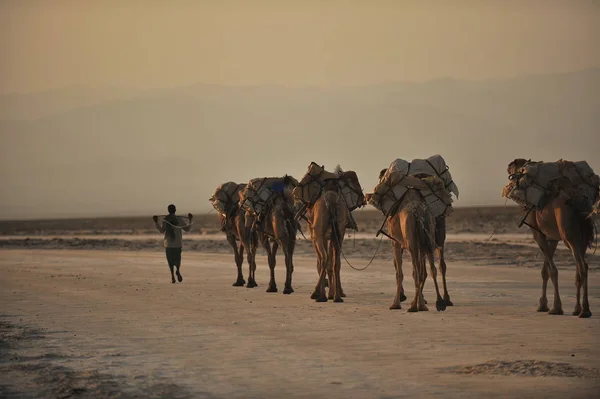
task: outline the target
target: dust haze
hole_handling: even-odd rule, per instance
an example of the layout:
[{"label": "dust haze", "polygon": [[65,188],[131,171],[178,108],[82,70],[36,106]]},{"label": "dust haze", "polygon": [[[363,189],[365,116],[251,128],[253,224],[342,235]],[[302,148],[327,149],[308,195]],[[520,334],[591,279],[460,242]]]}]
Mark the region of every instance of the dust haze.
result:
[{"label": "dust haze", "polygon": [[514,158],[587,160],[597,173],[600,169],[598,130],[600,119],[600,8],[595,1],[505,1],[391,2],[212,2],[77,2],[8,1],[0,3],[0,172],[4,186],[0,195],[0,219],[155,214],[174,201],[182,211],[201,212],[211,209],[207,199],[218,184],[228,180],[244,182],[254,177],[289,174],[301,176],[312,160],[331,169],[337,164],[356,171],[366,192],[375,185],[378,172],[396,158],[412,159],[442,153],[462,193],[455,206],[504,204],[500,191],[506,180],[506,164]]}]

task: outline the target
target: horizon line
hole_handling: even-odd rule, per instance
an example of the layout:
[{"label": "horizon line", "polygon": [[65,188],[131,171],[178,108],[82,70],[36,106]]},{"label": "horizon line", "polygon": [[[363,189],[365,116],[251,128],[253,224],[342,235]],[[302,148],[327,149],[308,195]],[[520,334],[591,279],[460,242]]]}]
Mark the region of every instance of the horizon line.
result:
[{"label": "horizon line", "polygon": [[176,85],[168,86],[150,86],[146,87],[124,84],[93,85],[84,83],[71,83],[59,86],[49,87],[36,90],[12,91],[0,92],[0,96],[5,96],[26,95],[48,93],[73,88],[98,89],[121,89],[126,88],[138,90],[158,91],[162,90],[166,91],[187,88],[195,86],[208,86],[228,88],[263,88],[267,87],[274,88],[299,89],[330,89],[361,88],[384,85],[405,84],[424,84],[442,81],[485,82],[503,82],[530,77],[543,76],[576,74],[589,71],[600,71],[600,66],[590,66],[590,67],[563,71],[545,72],[528,72],[520,74],[514,74],[507,76],[499,76],[484,78],[473,79],[443,75],[438,77],[418,80],[384,80],[376,82],[360,84],[331,84],[327,85],[311,84],[301,84],[301,85],[278,83],[227,84],[223,83],[211,83],[199,81]]}]

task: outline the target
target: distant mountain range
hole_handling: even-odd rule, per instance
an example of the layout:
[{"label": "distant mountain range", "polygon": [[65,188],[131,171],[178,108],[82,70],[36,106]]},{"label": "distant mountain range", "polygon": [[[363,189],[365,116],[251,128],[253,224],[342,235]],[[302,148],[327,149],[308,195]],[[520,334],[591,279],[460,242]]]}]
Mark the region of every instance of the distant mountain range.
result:
[{"label": "distant mountain range", "polygon": [[542,160],[585,159],[600,173],[600,68],[569,73],[525,76],[506,80],[472,81],[441,79],[419,83],[385,83],[361,87],[293,88],[276,86],[232,87],[200,84],[169,89],[95,88],[76,86],[42,92],[0,95],[0,174],[4,183],[0,201],[0,219],[81,215],[158,213],[170,202],[176,202],[181,210],[204,211],[210,209],[207,199],[219,183],[231,180],[242,182],[256,176],[292,174],[300,178],[312,160],[332,169],[338,164],[357,172],[366,192],[373,188],[379,171],[396,158],[412,159],[438,153],[444,156],[462,193],[456,206],[503,204],[499,191],[506,182],[506,164],[517,156]]}]

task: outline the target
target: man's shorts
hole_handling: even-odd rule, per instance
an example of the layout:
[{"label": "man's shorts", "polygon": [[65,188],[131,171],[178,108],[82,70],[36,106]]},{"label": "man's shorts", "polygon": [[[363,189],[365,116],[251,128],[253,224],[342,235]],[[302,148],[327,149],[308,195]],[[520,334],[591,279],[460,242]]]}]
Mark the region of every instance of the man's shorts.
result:
[{"label": "man's shorts", "polygon": [[166,248],[166,257],[169,265],[172,266],[180,266],[181,262],[181,258],[182,248],[180,247],[178,248]]}]

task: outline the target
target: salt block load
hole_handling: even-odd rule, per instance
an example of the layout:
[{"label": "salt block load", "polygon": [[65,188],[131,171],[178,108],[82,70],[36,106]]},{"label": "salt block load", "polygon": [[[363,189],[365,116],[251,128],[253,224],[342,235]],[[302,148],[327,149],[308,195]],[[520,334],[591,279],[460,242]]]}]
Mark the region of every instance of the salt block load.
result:
[{"label": "salt block load", "polygon": [[[598,199],[600,180],[586,161],[571,162],[562,159],[556,162],[538,162],[526,161],[509,175],[509,183],[503,188],[502,196],[508,198],[525,207],[534,207],[540,210],[543,209],[550,197],[560,194],[568,197],[573,205],[582,212],[592,212],[594,204]],[[509,174],[512,169],[509,165]],[[519,161],[515,160],[511,165]]]},{"label": "salt block load", "polygon": [[454,182],[444,159],[439,155],[435,155],[426,159],[415,159],[410,162],[402,159],[397,159],[392,162],[381,178],[379,183],[375,188],[373,194],[369,196],[368,202],[387,216],[393,211],[396,204],[400,202],[409,188],[414,188],[419,190],[435,217],[450,215],[452,208],[452,192],[458,198],[459,192],[457,186]]},{"label": "salt block load", "polygon": [[226,182],[217,187],[214,193],[209,200],[216,211],[223,216],[230,215],[237,205],[239,201],[239,194],[246,186],[246,184],[240,184],[233,182]]},{"label": "salt block load", "polygon": [[241,205],[243,209],[256,215],[261,215],[268,210],[276,196],[281,194],[292,207],[294,203],[294,200],[292,192],[293,188],[297,186],[298,182],[291,176],[286,175],[282,177],[271,177],[257,178],[250,180],[246,186],[239,194]]},{"label": "salt block load", "polygon": [[350,212],[364,205],[364,198],[363,194],[356,191],[349,186],[340,174],[329,172],[315,162],[311,162],[306,173],[293,191],[294,197],[308,208],[312,207],[322,194],[324,188],[330,183],[334,182],[348,207]]}]

